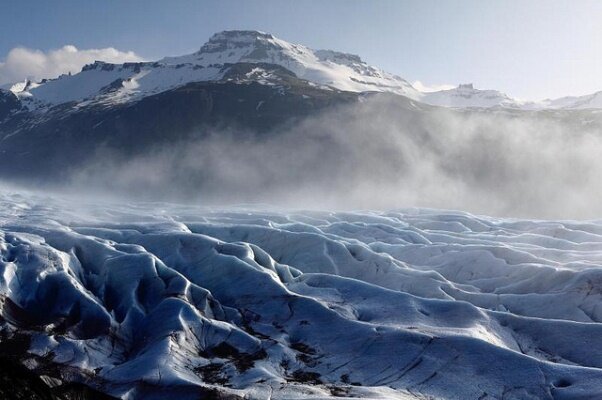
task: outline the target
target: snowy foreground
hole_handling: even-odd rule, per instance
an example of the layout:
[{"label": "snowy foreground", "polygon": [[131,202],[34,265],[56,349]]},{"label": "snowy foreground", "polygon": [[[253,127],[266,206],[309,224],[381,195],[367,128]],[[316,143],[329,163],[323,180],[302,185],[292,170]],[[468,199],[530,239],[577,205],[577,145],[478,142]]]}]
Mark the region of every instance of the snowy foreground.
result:
[{"label": "snowy foreground", "polygon": [[226,211],[168,205],[86,206],[28,195],[2,194],[0,198],[0,294],[2,342],[22,346],[21,362],[37,372],[53,377],[47,382],[79,381],[117,397],[132,399],[196,399],[206,397],[273,399],[348,397],[415,399],[602,399],[602,222],[555,222],[495,219],[462,213],[414,209],[391,212],[264,212],[235,209]]}]

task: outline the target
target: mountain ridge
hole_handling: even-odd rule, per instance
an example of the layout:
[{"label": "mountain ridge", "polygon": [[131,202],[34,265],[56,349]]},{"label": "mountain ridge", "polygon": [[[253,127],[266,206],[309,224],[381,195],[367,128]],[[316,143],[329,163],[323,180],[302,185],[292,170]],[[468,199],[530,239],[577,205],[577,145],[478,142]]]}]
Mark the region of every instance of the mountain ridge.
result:
[{"label": "mountain ridge", "polygon": [[[224,66],[239,63],[254,63],[278,65],[287,69],[299,77],[314,84],[354,92],[389,92],[432,105],[456,108],[510,108],[531,110],[544,109],[575,109],[602,108],[602,91],[584,96],[570,96],[539,101],[524,101],[513,98],[498,90],[481,90],[465,84],[452,89],[429,92],[421,92],[412,86],[407,80],[366,63],[358,55],[329,50],[313,50],[303,45],[288,42],[268,33],[250,30],[244,31],[233,30],[215,33],[197,52],[180,56],[165,57],[157,61],[115,64],[100,61],[84,66],[80,73],[34,82],[16,83],[10,89],[27,109],[34,110],[44,110],[55,105],[71,102],[83,103],[96,101],[106,104],[115,104],[132,101],[197,81],[216,81],[221,79]],[[111,94],[102,91],[110,85],[112,90]]]}]

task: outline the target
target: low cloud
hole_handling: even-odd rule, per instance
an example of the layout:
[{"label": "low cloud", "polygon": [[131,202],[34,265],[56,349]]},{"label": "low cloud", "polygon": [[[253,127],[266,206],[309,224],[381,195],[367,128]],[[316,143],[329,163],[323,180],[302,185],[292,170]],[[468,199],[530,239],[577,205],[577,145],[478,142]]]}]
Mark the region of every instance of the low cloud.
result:
[{"label": "low cloud", "polygon": [[17,47],[10,50],[0,65],[0,85],[31,79],[39,80],[45,78],[54,78],[62,74],[79,72],[84,65],[98,60],[113,63],[134,62],[143,60],[140,56],[131,51],[121,51],[111,47],[99,49],[79,49],[72,45],[66,45],[61,48],[45,52],[40,50]]},{"label": "low cloud", "polygon": [[425,84],[420,81],[417,80],[412,83],[413,87],[422,92],[433,92],[452,89],[456,87],[455,85],[445,84],[437,84],[429,85]]},{"label": "low cloud", "polygon": [[377,96],[372,100],[307,119],[291,128],[260,136],[227,130],[203,132],[197,139],[152,147],[136,157],[105,148],[73,175],[73,188],[75,193],[89,193],[100,189],[101,193],[122,193],[147,199],[192,202],[199,204],[259,203],[306,208],[339,209],[391,209],[417,206],[463,210],[490,215],[538,218],[592,218],[602,216],[602,189],[597,183],[602,173],[602,136],[600,132],[602,117],[592,112],[579,112],[459,111],[427,106],[416,106],[397,97]]}]

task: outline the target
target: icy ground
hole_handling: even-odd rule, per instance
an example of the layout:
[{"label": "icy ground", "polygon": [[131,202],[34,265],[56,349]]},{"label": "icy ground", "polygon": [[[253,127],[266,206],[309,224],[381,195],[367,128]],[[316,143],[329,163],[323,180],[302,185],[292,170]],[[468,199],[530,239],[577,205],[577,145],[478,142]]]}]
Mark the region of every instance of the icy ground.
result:
[{"label": "icy ground", "polygon": [[224,210],[155,204],[85,206],[31,195],[3,193],[0,197],[0,295],[2,348],[39,373],[53,378],[47,382],[80,381],[115,396],[130,399],[184,399],[213,398],[220,392],[225,398],[280,399],[347,397],[415,399],[602,399],[602,222],[562,222],[497,219],[456,212],[411,209],[387,212],[264,212],[239,208]]}]

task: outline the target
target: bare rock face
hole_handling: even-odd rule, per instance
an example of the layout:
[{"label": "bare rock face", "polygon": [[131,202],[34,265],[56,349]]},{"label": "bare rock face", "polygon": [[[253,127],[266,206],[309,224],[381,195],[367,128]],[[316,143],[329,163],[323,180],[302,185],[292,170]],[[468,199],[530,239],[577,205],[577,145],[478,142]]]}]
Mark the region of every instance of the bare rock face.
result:
[{"label": "bare rock face", "polygon": [[0,121],[2,121],[21,109],[21,104],[16,95],[14,95],[11,91],[0,89]]}]

